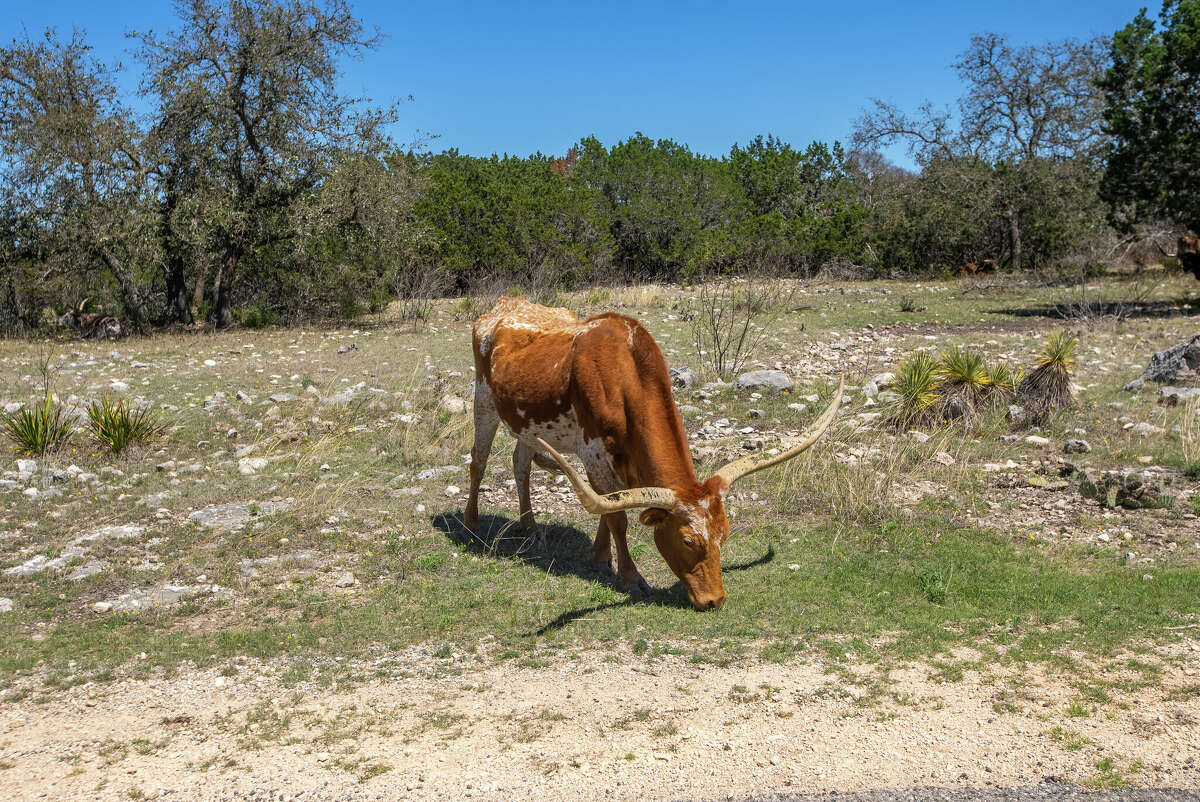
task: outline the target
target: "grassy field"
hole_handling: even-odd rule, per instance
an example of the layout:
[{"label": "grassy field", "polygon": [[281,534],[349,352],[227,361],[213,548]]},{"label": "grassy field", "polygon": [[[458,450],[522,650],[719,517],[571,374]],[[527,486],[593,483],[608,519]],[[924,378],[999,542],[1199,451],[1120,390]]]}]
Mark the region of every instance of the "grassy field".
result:
[{"label": "grassy field", "polygon": [[[830,436],[805,457],[737,486],[725,562],[728,603],[716,614],[695,613],[642,527],[633,525],[634,556],[655,592],[633,599],[592,570],[590,540],[596,524],[555,476],[535,470],[535,509],[549,532],[546,552],[528,551],[516,526],[510,436],[498,436],[483,495],[486,536],[472,539],[460,526],[472,421],[448,397],[466,397],[472,380],[469,328],[478,303],[442,301],[426,325],[414,328],[383,317],[352,327],[172,334],[110,343],[0,341],[0,402],[30,402],[41,392],[40,361],[49,360],[56,396],[77,405],[111,392],[164,409],[171,428],[162,443],[110,459],[82,433],[28,477],[18,477],[15,450],[0,443],[8,487],[0,491],[0,568],[52,560],[48,569],[0,572],[0,596],[12,599],[12,613],[0,614],[0,682],[14,687],[34,678],[49,687],[243,657],[286,657],[297,680],[338,671],[332,660],[425,645],[431,654],[531,663],[597,646],[629,660],[681,653],[700,663],[814,654],[830,660],[943,659],[949,676],[970,662],[1104,662],[1168,646],[1200,623],[1200,480],[1186,469],[1200,458],[1198,406],[1160,406],[1153,384],[1135,394],[1121,390],[1154,353],[1200,330],[1200,283],[1151,272],[1147,277],[1102,279],[1088,293],[1019,281],[813,283],[791,286],[768,317],[769,332],[749,367],[783,368],[797,379],[792,393],[756,398],[727,386],[678,391],[701,474],[757,440],[767,449],[794,435],[819,412],[839,373],[846,372],[850,399]],[[1011,431],[1000,409],[971,427],[925,428],[926,439],[875,422],[860,385],[915,350],[968,345],[1028,370],[1050,331],[1078,331],[1077,405],[1040,432],[1050,444],[1000,440]],[[562,299],[580,314],[614,309],[638,317],[656,337],[672,366],[688,365],[709,381],[686,318],[693,289],[645,287],[589,291]],[[1056,482],[1065,459],[1090,469],[1157,470],[1174,502],[1160,509],[1105,509]],[[245,505],[228,526],[202,527],[191,513],[226,504]],[[1064,320],[1053,313],[1059,305],[1119,313]],[[1088,454],[1063,456],[1063,440],[1082,437],[1093,446]],[[136,611],[122,611],[136,592],[145,592]]]}]

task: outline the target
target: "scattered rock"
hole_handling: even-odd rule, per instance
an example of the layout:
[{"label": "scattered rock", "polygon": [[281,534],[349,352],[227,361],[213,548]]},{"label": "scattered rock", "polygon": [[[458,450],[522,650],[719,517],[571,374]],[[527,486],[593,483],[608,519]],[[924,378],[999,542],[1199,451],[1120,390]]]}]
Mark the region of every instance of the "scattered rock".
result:
[{"label": "scattered rock", "polygon": [[462,466],[441,466],[421,470],[416,475],[416,479],[420,481],[425,481],[431,479],[437,478],[447,473],[456,472],[463,470]]},{"label": "scattered rock", "polygon": [[1140,422],[1128,428],[1131,433],[1138,434],[1144,437],[1148,437],[1154,434],[1160,433],[1164,430],[1147,422]]},{"label": "scattered rock", "polygon": [[113,605],[111,602],[101,601],[102,602],[97,602],[92,605],[92,610],[98,614],[104,614],[109,612],[113,609]]},{"label": "scattered rock", "polygon": [[18,459],[16,462],[18,472],[31,475],[37,472],[37,465],[36,461],[29,459]]},{"label": "scattered rock", "polygon": [[209,506],[191,513],[187,518],[205,528],[220,529],[230,529],[238,527],[247,522],[251,516],[248,507],[243,504],[222,504]]},{"label": "scattered rock", "polygon": [[1200,397],[1200,387],[1186,387],[1162,386],[1159,390],[1158,402],[1166,406],[1175,406],[1194,397]]},{"label": "scattered rock", "polygon": [[1161,476],[1147,472],[1146,473],[1107,471],[1097,476],[1085,471],[1081,471],[1079,488],[1081,496],[1086,499],[1098,501],[1101,506],[1110,508],[1121,507],[1130,509],[1170,507],[1174,499],[1166,492]]},{"label": "scattered rock", "polygon": [[874,375],[863,387],[863,394],[868,398],[874,398],[878,395],[880,391],[891,387],[895,379],[895,375],[890,372],[885,372]]},{"label": "scattered rock", "polygon": [[5,597],[0,597],[0,614],[9,613],[13,612],[13,599]]},{"label": "scattered rock", "polygon": [[86,563],[78,567],[65,577],[70,581],[79,581],[99,573],[106,569],[109,565],[105,562],[100,560],[91,560]]},{"label": "scattered rock", "polygon": [[1026,425],[1028,421],[1028,416],[1026,410],[1021,406],[1013,404],[1008,406],[1007,411],[1007,416],[1012,425],[1019,427]]},{"label": "scattered rock", "polygon": [[267,459],[262,457],[247,457],[239,460],[238,467],[238,472],[243,475],[253,475],[266,468],[269,464]]},{"label": "scattered rock", "polygon": [[356,343],[352,343],[348,345],[342,345],[337,348],[337,354],[344,354],[352,351],[356,351],[357,347]]},{"label": "scattered rock", "polygon": [[326,406],[347,406],[352,403],[354,396],[351,391],[342,391],[344,392],[320,398],[319,403]]},{"label": "scattered rock", "polygon": [[273,403],[278,404],[294,402],[299,400],[299,397],[290,393],[283,392],[270,395],[269,400]]},{"label": "scattered rock", "polygon": [[457,496],[461,493],[461,489],[454,485],[449,485],[444,489],[443,494],[448,498],[453,498]]},{"label": "scattered rock", "polygon": [[776,391],[784,391],[791,390],[793,386],[793,381],[787,374],[779,370],[759,370],[741,374],[737,378],[736,385],[738,390],[757,389],[764,389]]},{"label": "scattered rock", "polygon": [[469,403],[465,400],[455,395],[445,395],[439,402],[439,409],[450,414],[462,414],[468,411],[470,407]]},{"label": "scattered rock", "polygon": [[945,451],[939,451],[933,456],[934,461],[940,464],[948,467],[953,465],[957,462],[954,457]]},{"label": "scattered rock", "polygon": [[1083,453],[1088,453],[1093,449],[1088,441],[1080,439],[1070,439],[1065,442],[1064,447],[1064,453],[1070,454]]},{"label": "scattered rock", "polygon": [[349,572],[345,572],[335,581],[335,586],[339,588],[346,588],[355,586],[358,582],[355,576]]},{"label": "scattered rock", "polygon": [[1137,378],[1124,385],[1122,389],[1127,392],[1131,392],[1135,393],[1141,390],[1144,385],[1144,380],[1141,378]]},{"label": "scattered rock", "polygon": [[677,387],[689,389],[695,385],[695,376],[690,367],[685,366],[681,368],[676,368],[670,369],[669,373],[672,384]]},{"label": "scattered rock", "polygon": [[1048,438],[1038,435],[1029,435],[1024,438],[1024,442],[1034,445],[1047,445],[1051,442]]},{"label": "scattered rock", "polygon": [[930,439],[930,435],[917,430],[908,430],[907,435],[916,442],[921,443],[925,443]]}]

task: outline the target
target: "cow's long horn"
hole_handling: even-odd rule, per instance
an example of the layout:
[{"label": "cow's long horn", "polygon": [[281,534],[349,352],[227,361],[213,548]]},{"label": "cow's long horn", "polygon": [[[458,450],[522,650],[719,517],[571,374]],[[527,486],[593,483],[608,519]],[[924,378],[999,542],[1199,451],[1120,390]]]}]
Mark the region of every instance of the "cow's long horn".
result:
[{"label": "cow's long horn", "polygon": [[722,477],[730,485],[746,475],[768,468],[795,457],[809,448],[822,436],[832,423],[839,409],[843,393],[845,376],[843,375],[832,400],[826,410],[816,422],[802,434],[800,442],[795,446],[775,456],[765,459],[757,460],[752,457],[745,457],[729,463],[717,471],[716,475]]},{"label": "cow's long horn", "polygon": [[670,510],[676,506],[678,500],[673,490],[662,487],[643,487],[619,491],[606,495],[597,494],[590,486],[570,465],[561,454],[539,437],[538,443],[557,463],[572,485],[584,508],[590,513],[600,515],[619,512],[635,508],[658,508]]}]

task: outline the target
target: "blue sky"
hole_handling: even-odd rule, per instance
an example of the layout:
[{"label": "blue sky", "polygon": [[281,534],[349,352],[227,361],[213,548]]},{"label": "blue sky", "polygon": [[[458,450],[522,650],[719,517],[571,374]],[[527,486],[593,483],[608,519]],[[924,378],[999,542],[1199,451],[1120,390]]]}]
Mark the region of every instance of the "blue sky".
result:
[{"label": "blue sky", "polygon": [[[718,155],[759,133],[771,133],[797,145],[848,138],[852,121],[874,96],[913,109],[925,99],[944,105],[956,99],[961,88],[948,66],[974,33],[997,31],[1021,44],[1110,33],[1131,20],[1143,3],[1108,0],[907,3],[866,0],[862,2],[656,3],[609,2],[604,4],[431,2],[409,4],[362,0],[353,5],[361,18],[387,35],[379,49],[345,65],[344,89],[383,101],[411,96],[393,133],[398,142],[410,142],[419,130],[437,135],[433,149],[456,148],[468,154],[562,152],[581,137],[593,134],[609,145],[635,131],[688,143],[696,151]],[[6,43],[26,29],[34,36],[49,25],[65,33],[82,27],[101,58],[137,66],[127,54],[129,28],[165,30],[175,25],[172,7],[168,2],[134,3],[59,0],[44,3],[10,2],[0,18],[0,37]],[[902,150],[889,155],[905,163]]]}]

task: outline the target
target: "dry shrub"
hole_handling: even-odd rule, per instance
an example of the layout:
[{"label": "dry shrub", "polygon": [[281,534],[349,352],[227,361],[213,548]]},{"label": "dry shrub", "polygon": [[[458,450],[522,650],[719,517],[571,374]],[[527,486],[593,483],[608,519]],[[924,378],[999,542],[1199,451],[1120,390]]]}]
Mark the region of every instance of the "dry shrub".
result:
[{"label": "dry shrub", "polygon": [[792,291],[780,281],[769,278],[734,278],[722,276],[700,282],[694,301],[693,342],[698,358],[719,378],[726,381],[742,370],[767,337],[770,325],[781,313],[789,308]]}]

